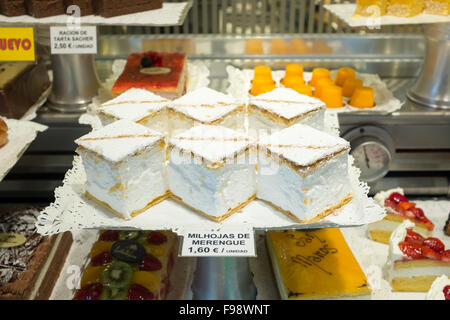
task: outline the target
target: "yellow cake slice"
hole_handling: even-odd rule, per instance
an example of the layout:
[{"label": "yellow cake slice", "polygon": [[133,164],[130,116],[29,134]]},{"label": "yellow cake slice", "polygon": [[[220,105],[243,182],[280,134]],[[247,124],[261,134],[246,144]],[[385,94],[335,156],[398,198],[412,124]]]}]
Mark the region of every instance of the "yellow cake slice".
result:
[{"label": "yellow cake slice", "polygon": [[388,0],[357,0],[356,5],[355,15],[366,16],[382,16],[386,14],[386,12],[387,4]]},{"label": "yellow cake slice", "polygon": [[424,5],[423,13],[432,14],[444,15],[445,16],[449,14],[450,10],[450,0],[425,0]]},{"label": "yellow cake slice", "polygon": [[389,3],[387,7],[387,14],[399,17],[410,17],[415,16],[419,14],[423,11],[424,5],[424,0],[389,0]]},{"label": "yellow cake slice", "polygon": [[317,230],[299,231],[292,230],[286,231],[267,231],[267,244],[273,267],[282,299],[295,300],[326,299],[370,299],[371,291],[368,285],[366,277],[339,229],[335,228]]}]

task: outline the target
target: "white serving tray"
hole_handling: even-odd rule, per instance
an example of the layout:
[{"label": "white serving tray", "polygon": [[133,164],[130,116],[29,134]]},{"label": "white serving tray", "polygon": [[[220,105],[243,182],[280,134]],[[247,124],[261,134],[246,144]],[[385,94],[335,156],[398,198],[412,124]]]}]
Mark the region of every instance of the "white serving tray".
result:
[{"label": "white serving tray", "polygon": [[439,23],[450,22],[450,16],[435,15],[422,13],[416,16],[408,18],[391,16],[387,15],[379,17],[354,17],[354,13],[356,8],[356,4],[337,4],[325,5],[324,7],[339,18],[352,27],[363,27],[376,28],[383,25],[392,25],[415,24],[420,24]]},{"label": "white serving tray", "polygon": [[[62,186],[55,189],[55,201],[41,212],[36,223],[37,230],[40,234],[47,235],[68,231],[73,231],[85,229],[126,229],[159,230],[170,229],[180,235],[192,230],[205,231],[225,229],[246,232],[255,229],[284,229],[295,228],[299,229],[312,228],[357,226],[380,220],[384,217],[385,211],[371,198],[367,197],[368,189],[367,184],[359,182],[359,170],[350,163],[349,172],[354,199],[319,222],[304,224],[297,223],[275,209],[259,200],[255,200],[222,222],[215,222],[200,215],[172,200],[168,199],[150,208],[131,220],[124,220],[84,196],[85,173],[80,156],[75,156],[72,168],[66,174]],[[350,158],[349,162],[354,159]]]},{"label": "white serving tray", "polygon": [[[187,2],[171,3],[163,2],[163,8],[131,14],[107,18],[95,15],[83,16],[79,18],[80,24],[87,25],[121,25],[164,26],[173,26],[182,25],[187,14],[192,5],[192,0],[188,0]],[[29,24],[62,25],[67,24],[71,16],[67,15],[61,15],[43,18],[36,18],[31,16],[25,15],[14,17],[8,17],[0,14],[0,23],[19,24],[24,25]]]}]

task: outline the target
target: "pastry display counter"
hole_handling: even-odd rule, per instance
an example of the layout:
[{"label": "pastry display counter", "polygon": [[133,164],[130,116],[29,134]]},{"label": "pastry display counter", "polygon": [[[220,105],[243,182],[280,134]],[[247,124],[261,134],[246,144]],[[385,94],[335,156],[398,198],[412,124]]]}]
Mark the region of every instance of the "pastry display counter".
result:
[{"label": "pastry display counter", "polygon": [[[58,278],[52,284],[54,289],[50,299],[88,299],[93,297],[103,299],[152,299],[165,297],[169,299],[277,299],[325,298],[424,299],[426,293],[415,295],[392,294],[381,272],[383,265],[373,257],[389,261],[393,259],[387,248],[368,239],[366,224],[375,220],[354,223],[318,224],[314,228],[339,227],[343,229],[315,230],[306,225],[273,225],[269,215],[277,210],[292,218],[294,211],[283,211],[276,200],[266,200],[274,207],[269,210],[266,204],[259,209],[269,216],[253,216],[234,218],[256,203],[233,204],[236,215],[228,219],[227,208],[216,215],[217,230],[198,220],[205,219],[208,207],[184,202],[179,198],[179,204],[199,213],[190,223],[183,220],[184,211],[177,212],[162,202],[154,213],[158,222],[140,225],[134,211],[125,213],[132,223],[92,225],[89,231],[90,216],[83,225],[78,220],[84,205],[107,221],[109,204],[97,199],[98,204],[70,203],[64,199],[64,188],[71,188],[75,195],[83,198],[80,187],[84,180],[64,175],[71,169],[76,173],[82,166],[81,157],[74,158],[77,144],[92,151],[80,156],[92,159],[97,152],[102,156],[83,164],[92,170],[102,157],[114,157],[116,150],[103,149],[102,144],[91,145],[90,140],[115,140],[135,134],[141,137],[154,137],[154,132],[127,125],[112,128],[124,134],[117,136],[107,130],[91,132],[94,125],[80,120],[80,115],[95,110],[104,98],[100,92],[85,109],[71,110],[57,109],[48,102],[38,109],[35,121],[49,128],[40,134],[0,185],[0,206],[10,208],[19,204],[54,203],[41,212],[36,225],[49,234],[72,230],[74,241]],[[419,246],[428,248],[422,255],[431,254],[448,269],[448,236],[443,231],[448,208],[447,198],[450,194],[450,113],[447,109],[429,108],[407,99],[409,90],[417,82],[426,52],[426,39],[421,35],[396,35],[382,34],[360,35],[307,35],[284,34],[268,36],[167,35],[99,35],[98,50],[93,66],[100,85],[106,86],[123,71],[115,69],[133,53],[148,51],[178,51],[186,54],[189,63],[199,63],[208,69],[207,80],[211,89],[233,95],[232,84],[236,80],[230,70],[252,69],[258,65],[270,66],[274,72],[282,72],[289,63],[301,64],[306,72],[318,67],[334,70],[344,67],[350,67],[361,73],[377,76],[394,100],[400,102],[391,110],[368,109],[339,111],[325,110],[325,128],[332,118],[333,124],[323,136],[314,130],[303,131],[296,128],[281,137],[290,144],[275,147],[286,148],[325,149],[331,147],[306,145],[326,141],[343,147],[334,153],[328,150],[326,161],[341,154],[348,143],[354,164],[361,170],[360,179],[370,184],[370,195],[399,186],[411,200],[398,201],[398,214],[406,217],[423,209],[439,231],[432,234],[442,240],[430,239],[430,235],[422,238]],[[194,259],[176,256],[175,236],[164,231],[149,231],[141,226],[159,227],[151,230],[170,229],[185,237],[191,232],[203,232],[208,228],[218,233],[225,224],[222,219],[234,222],[233,228],[240,224],[255,233],[257,258],[239,258],[223,256],[204,256]],[[313,292],[315,287],[320,288],[327,276],[337,277],[333,293],[325,284],[323,294],[304,295],[303,289]],[[81,286],[66,286],[74,264],[80,272]],[[176,137],[181,140],[203,140],[194,130]],[[286,167],[305,168],[311,164],[301,162],[302,153]],[[317,282],[307,284],[308,273],[289,272],[294,267],[304,267]],[[444,200],[437,207],[435,200],[421,202],[413,196],[434,196]],[[165,223],[164,214],[171,210],[182,218]],[[176,199],[175,186],[160,192],[165,197]],[[316,136],[317,140],[288,140],[295,134],[302,136]],[[334,208],[323,211],[333,219],[342,211]],[[355,272],[350,275],[337,267],[340,262]],[[109,194],[125,188],[120,182],[109,189]],[[243,199],[249,202],[258,195],[256,189],[251,192]],[[123,146],[123,151],[134,157],[133,145]],[[168,281],[179,283],[175,291],[169,292]],[[161,138],[152,142],[152,149],[165,144]],[[322,183],[322,193],[335,186],[331,183]],[[244,136],[232,136],[233,141],[250,141]],[[376,207],[380,212],[389,207],[386,201]],[[214,140],[219,133],[209,128],[211,136],[205,138]],[[196,81],[194,74],[187,74],[187,81]],[[44,216],[52,210],[65,214]],[[325,263],[327,257],[333,256],[332,266]],[[178,255],[182,252],[182,236],[179,240]],[[99,171],[86,171],[92,179]],[[176,178],[177,169],[172,169],[170,179]],[[281,150],[280,155],[292,155],[289,150]],[[347,169],[347,157],[339,165]],[[73,220],[67,219],[67,212],[74,213]],[[151,67],[141,61],[139,68]],[[329,136],[337,133],[345,140]],[[315,200],[304,198],[304,205]],[[140,178],[137,171],[131,180]],[[170,147],[175,148],[178,144],[171,142]],[[156,182],[148,179],[148,186]],[[306,222],[297,217],[297,222]],[[177,192],[188,192],[181,188]]]}]

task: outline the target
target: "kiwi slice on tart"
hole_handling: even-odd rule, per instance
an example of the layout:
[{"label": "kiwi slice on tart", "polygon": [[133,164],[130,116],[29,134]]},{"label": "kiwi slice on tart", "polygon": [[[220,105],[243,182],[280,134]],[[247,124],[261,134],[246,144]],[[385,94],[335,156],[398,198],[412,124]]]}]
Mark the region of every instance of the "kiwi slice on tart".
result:
[{"label": "kiwi slice on tart", "polygon": [[100,281],[105,287],[112,288],[128,288],[130,284],[133,273],[133,269],[128,263],[120,261],[115,260],[103,269],[100,275]]},{"label": "kiwi slice on tart", "polygon": [[138,230],[135,231],[131,230],[123,230],[125,231],[120,231],[119,236],[119,240],[136,240],[140,237],[143,232]]},{"label": "kiwi slice on tart", "polygon": [[123,287],[122,288],[108,287],[105,286],[101,294],[100,299],[101,300],[127,300],[128,296],[128,292],[129,286]]}]

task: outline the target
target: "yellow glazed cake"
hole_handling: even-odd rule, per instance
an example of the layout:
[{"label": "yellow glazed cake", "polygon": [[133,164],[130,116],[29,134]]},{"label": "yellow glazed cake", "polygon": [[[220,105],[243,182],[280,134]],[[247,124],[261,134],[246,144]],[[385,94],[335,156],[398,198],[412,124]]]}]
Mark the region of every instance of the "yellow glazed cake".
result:
[{"label": "yellow glazed cake", "polygon": [[387,14],[389,15],[401,17],[410,17],[415,16],[419,14],[423,11],[424,5],[424,0],[389,0],[389,3],[387,7]]},{"label": "yellow glazed cake", "polygon": [[386,14],[386,12],[387,4],[388,0],[357,0],[356,4],[357,4],[356,8],[355,15],[366,16],[382,16]]},{"label": "yellow glazed cake", "polygon": [[448,15],[450,11],[450,0],[425,0],[424,4],[424,8],[423,12],[429,14]]},{"label": "yellow glazed cake", "polygon": [[286,231],[269,231],[266,238],[269,252],[271,257],[273,269],[275,274],[282,299],[297,300],[322,299],[370,298],[371,290],[368,286],[367,279],[339,229],[335,228],[301,231],[290,230]]}]

